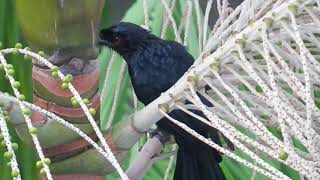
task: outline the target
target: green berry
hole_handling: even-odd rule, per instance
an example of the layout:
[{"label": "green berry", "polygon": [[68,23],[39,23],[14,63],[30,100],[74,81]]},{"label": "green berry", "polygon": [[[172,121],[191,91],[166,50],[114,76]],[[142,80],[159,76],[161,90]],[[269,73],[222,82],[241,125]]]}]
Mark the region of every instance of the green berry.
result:
[{"label": "green berry", "polygon": [[0,107],[4,107],[5,105],[5,103],[0,101]]},{"label": "green berry", "polygon": [[93,108],[89,108],[89,111],[92,116],[94,116],[96,114],[96,110]]},{"label": "green berry", "polygon": [[58,67],[56,66],[52,66],[51,71],[51,72],[56,71],[58,71]]},{"label": "green berry", "polygon": [[2,112],[3,116],[8,116],[9,114],[9,112],[8,111],[4,111]]},{"label": "green berry", "polygon": [[4,120],[7,121],[11,120],[10,119],[10,117],[8,116],[4,116]]},{"label": "green berry", "polygon": [[43,166],[41,161],[37,161],[36,164],[37,169],[38,168],[42,168]]},{"label": "green berry", "polygon": [[32,126],[29,130],[29,133],[32,134],[36,134],[38,130],[37,128],[33,127]]},{"label": "green berry", "polygon": [[23,47],[21,43],[16,43],[15,46],[16,49],[21,49]]},{"label": "green berry", "polygon": [[43,57],[45,56],[45,53],[43,51],[39,51],[38,54]]},{"label": "green berry", "polygon": [[24,55],[24,60],[29,60],[31,58],[27,55]]},{"label": "green berry", "polygon": [[158,108],[165,112],[168,112],[170,108],[168,104],[166,103],[162,103],[164,104],[160,104],[159,103]]},{"label": "green berry", "polygon": [[20,101],[24,101],[25,100],[25,96],[22,94],[21,93],[18,97],[18,98]]},{"label": "green berry", "polygon": [[66,76],[67,80],[68,78],[70,83],[73,79],[73,76],[71,74],[67,74]]},{"label": "green berry", "polygon": [[74,106],[74,107],[79,105],[79,103],[76,99],[72,99],[71,102],[72,106]]},{"label": "green berry", "polygon": [[40,175],[44,175],[46,173],[43,167],[40,171]]},{"label": "green berry", "polygon": [[279,159],[284,160],[286,160],[288,157],[288,153],[286,151],[282,150],[281,150],[278,156],[279,156]]},{"label": "green berry", "polygon": [[12,170],[11,175],[13,177],[17,177],[19,174],[19,172],[15,170]]},{"label": "green berry", "polygon": [[4,66],[2,65],[4,64],[0,64],[0,70],[2,70]]},{"label": "green berry", "polygon": [[24,107],[23,112],[25,115],[30,117],[32,114],[32,113],[31,109],[27,108],[25,108]]},{"label": "green berry", "polygon": [[14,76],[15,71],[12,69],[8,69],[8,74],[12,76],[13,74]]},{"label": "green berry", "polygon": [[56,71],[52,71],[51,73],[51,77],[56,78],[58,76],[58,72]]},{"label": "green berry", "polygon": [[20,83],[19,81],[16,81],[13,83],[13,87],[18,88],[19,88],[21,84]]},{"label": "green berry", "polygon": [[61,88],[63,89],[67,89],[69,85],[69,83],[65,83],[65,82],[61,84]]},{"label": "green berry", "polygon": [[273,22],[273,19],[269,17],[267,17],[263,19],[263,21],[267,26],[271,26]]},{"label": "green berry", "polygon": [[193,86],[197,86],[198,82],[197,78],[194,76],[188,76],[187,81],[191,83]]},{"label": "green berry", "polygon": [[65,76],[62,80],[63,83],[70,83],[70,79]]},{"label": "green berry", "polygon": [[8,151],[6,151],[3,156],[8,159],[11,159],[13,155],[13,153]]},{"label": "green berry", "polygon": [[12,143],[12,148],[15,150],[17,150],[19,146],[18,145],[17,143]]},{"label": "green berry", "polygon": [[249,25],[255,24],[254,23],[257,21],[254,17],[253,19],[249,19],[248,22]]},{"label": "green berry", "polygon": [[6,68],[7,66],[7,69],[13,69],[13,65],[11,64],[7,64]]},{"label": "green berry", "polygon": [[287,23],[289,22],[289,18],[286,16],[284,16],[280,18],[280,21]]},{"label": "green berry", "polygon": [[49,158],[45,158],[44,161],[45,164],[50,165],[51,164],[51,160]]},{"label": "green berry", "polygon": [[[211,69],[217,72],[218,72],[220,67],[219,68],[220,64],[217,62],[215,62],[211,64],[210,67]],[[245,45],[242,46],[241,44],[240,47],[243,48],[244,46]]]},{"label": "green berry", "polygon": [[89,104],[89,100],[87,99],[83,99],[83,103],[85,104]]},{"label": "green berry", "polygon": [[0,143],[0,148],[5,147],[5,141],[3,139]]},{"label": "green berry", "polygon": [[290,4],[289,6],[288,4],[288,10],[293,13],[297,13],[298,7],[298,6],[294,4]]},{"label": "green berry", "polygon": [[69,83],[73,80],[73,76],[71,74],[67,74],[63,79],[62,81],[65,83]]},{"label": "green berry", "polygon": [[30,48],[28,47],[23,48],[28,51],[30,51]]},{"label": "green berry", "polygon": [[247,42],[243,39],[236,39],[235,43],[237,44],[242,48],[244,48],[246,43]]},{"label": "green berry", "polygon": [[16,48],[12,50],[14,51],[12,52],[14,55],[18,54],[19,50],[19,49]]}]

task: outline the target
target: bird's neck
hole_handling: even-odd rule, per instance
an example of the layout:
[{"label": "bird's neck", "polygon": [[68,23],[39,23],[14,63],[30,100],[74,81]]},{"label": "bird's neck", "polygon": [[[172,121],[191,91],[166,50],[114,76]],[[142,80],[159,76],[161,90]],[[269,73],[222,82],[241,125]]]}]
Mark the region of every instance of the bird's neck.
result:
[{"label": "bird's neck", "polygon": [[148,36],[140,38],[139,41],[128,42],[127,46],[118,51],[119,54],[124,58],[127,63],[133,58],[136,56],[138,56],[146,49],[151,46],[152,46],[153,43],[158,41],[161,40],[157,37],[151,34],[148,34]]},{"label": "bird's neck", "polygon": [[143,48],[147,45],[142,44],[141,45],[137,45],[133,47],[132,47],[129,49],[122,49],[119,53],[127,63],[129,65],[130,60],[135,56],[138,54],[139,54],[145,49]]}]

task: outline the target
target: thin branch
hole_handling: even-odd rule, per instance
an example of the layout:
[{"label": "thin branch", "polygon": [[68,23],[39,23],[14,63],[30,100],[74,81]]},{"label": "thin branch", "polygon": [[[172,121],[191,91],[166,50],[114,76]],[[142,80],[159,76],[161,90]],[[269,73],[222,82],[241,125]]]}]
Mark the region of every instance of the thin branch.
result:
[{"label": "thin branch", "polygon": [[112,67],[114,63],[116,55],[116,54],[117,53],[113,52],[110,60],[106,71],[106,75],[104,80],[103,87],[101,91],[100,102],[103,102],[103,100],[106,94],[106,90],[108,85],[107,81],[109,80],[111,73]]},{"label": "thin branch", "polygon": [[127,67],[125,62],[123,62],[121,66],[118,79],[116,85],[115,94],[113,99],[113,103],[111,108],[107,122],[106,129],[110,128],[115,114],[118,102],[119,95],[120,91],[120,88],[123,81],[122,82],[123,78],[123,77],[125,73],[126,67]]},{"label": "thin branch", "polygon": [[148,139],[148,140],[141,150],[142,151],[139,151],[135,158],[135,159],[130,165],[126,172],[127,176],[132,180],[137,180],[141,178],[144,174],[146,170],[150,167],[153,162],[153,157],[161,152],[163,145],[157,137],[152,137],[154,138]]},{"label": "thin branch", "polygon": [[[171,156],[169,160],[167,168],[166,168],[163,180],[167,180],[173,165],[175,156]],[[177,147],[177,146],[175,143],[172,147],[171,151],[175,151]]]}]

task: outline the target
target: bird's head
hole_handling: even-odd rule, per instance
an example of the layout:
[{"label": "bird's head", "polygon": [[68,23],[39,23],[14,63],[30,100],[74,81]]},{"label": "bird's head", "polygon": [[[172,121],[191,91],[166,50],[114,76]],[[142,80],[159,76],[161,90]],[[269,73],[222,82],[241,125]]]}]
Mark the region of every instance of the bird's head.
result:
[{"label": "bird's head", "polygon": [[99,43],[104,46],[108,47],[120,54],[122,56],[127,56],[134,53],[138,50],[146,46],[149,39],[154,37],[149,31],[135,24],[126,22],[122,22],[118,24],[105,29],[100,30],[100,38]]}]

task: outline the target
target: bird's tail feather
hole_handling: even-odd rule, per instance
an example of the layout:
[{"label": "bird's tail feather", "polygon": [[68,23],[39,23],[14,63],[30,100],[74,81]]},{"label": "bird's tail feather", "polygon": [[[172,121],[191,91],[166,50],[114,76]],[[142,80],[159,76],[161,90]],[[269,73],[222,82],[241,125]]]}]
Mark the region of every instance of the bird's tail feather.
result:
[{"label": "bird's tail feather", "polygon": [[174,180],[224,180],[225,178],[223,173],[219,165],[219,161],[215,156],[211,148],[206,148],[198,152],[191,152],[184,148],[180,146],[177,155],[177,160],[175,172],[174,176]]}]

